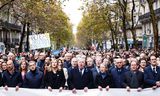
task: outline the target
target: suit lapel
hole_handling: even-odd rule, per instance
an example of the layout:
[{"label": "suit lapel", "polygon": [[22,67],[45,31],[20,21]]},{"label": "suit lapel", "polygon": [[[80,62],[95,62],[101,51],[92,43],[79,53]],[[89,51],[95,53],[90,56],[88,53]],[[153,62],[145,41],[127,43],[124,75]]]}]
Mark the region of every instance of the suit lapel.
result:
[{"label": "suit lapel", "polygon": [[87,71],[85,67],[84,69],[84,73],[83,71],[82,77],[86,74],[86,70]]},{"label": "suit lapel", "polygon": [[150,76],[153,78],[157,78],[153,76],[155,75],[154,74],[153,71],[151,67],[151,66],[150,64],[149,69],[152,75]]},{"label": "suit lapel", "polygon": [[75,76],[77,73],[78,77],[81,77],[81,75],[79,70],[78,67],[75,73],[76,73]]}]

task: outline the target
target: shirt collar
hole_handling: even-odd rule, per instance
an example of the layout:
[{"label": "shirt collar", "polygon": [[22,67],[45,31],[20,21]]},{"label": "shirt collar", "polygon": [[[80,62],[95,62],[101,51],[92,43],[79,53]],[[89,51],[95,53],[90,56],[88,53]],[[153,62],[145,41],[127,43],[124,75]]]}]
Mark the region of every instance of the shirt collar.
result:
[{"label": "shirt collar", "polygon": [[99,69],[96,65],[96,69],[99,74],[100,70]]},{"label": "shirt collar", "polygon": [[80,73],[81,71],[83,75],[85,69],[83,68],[84,69],[79,69]]},{"label": "shirt collar", "polygon": [[154,67],[156,70],[156,66],[152,66],[151,64],[151,67],[152,71]]},{"label": "shirt collar", "polygon": [[[157,66],[152,66],[151,64],[151,68],[153,72],[154,70],[156,74],[157,73],[157,69],[156,71]],[[154,68],[156,69],[153,69]]]}]

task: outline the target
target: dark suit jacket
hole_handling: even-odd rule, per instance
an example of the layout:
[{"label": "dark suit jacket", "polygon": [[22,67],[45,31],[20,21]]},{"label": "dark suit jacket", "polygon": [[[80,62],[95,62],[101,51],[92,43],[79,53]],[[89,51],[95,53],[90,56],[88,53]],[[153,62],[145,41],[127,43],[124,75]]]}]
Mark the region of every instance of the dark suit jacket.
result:
[{"label": "dark suit jacket", "polygon": [[92,88],[93,84],[93,76],[91,71],[86,68],[85,68],[84,72],[82,76],[81,75],[79,72],[79,69],[77,68],[75,68],[71,70],[67,81],[68,81],[68,83],[69,89],[73,89],[74,88],[79,89],[83,89],[85,87]]},{"label": "dark suit jacket", "polygon": [[112,87],[113,85],[112,78],[111,73],[110,75],[107,71],[106,74],[105,78],[102,78],[102,76],[99,72],[99,74],[97,74],[95,82],[97,89],[99,85],[100,86],[103,88],[104,88],[108,86]]},{"label": "dark suit jacket", "polygon": [[96,68],[97,67],[95,67],[91,69],[93,75],[94,85],[95,87],[96,85],[95,84],[96,76],[99,74]]},{"label": "dark suit jacket", "polygon": [[[132,76],[132,72],[130,71],[126,72],[124,75],[124,79],[123,86],[126,87],[128,86],[132,88],[131,85]],[[138,71],[137,70],[136,74],[138,82],[138,87],[136,88],[140,87],[143,88],[144,76],[142,72]]]},{"label": "dark suit jacket", "polygon": [[56,72],[58,73],[54,73],[51,71],[52,72],[47,72],[45,76],[44,77],[44,84],[46,88],[49,86],[54,89],[59,89],[60,87],[64,87],[66,79],[65,81],[65,79],[63,70],[59,71]]},{"label": "dark suit jacket", "polygon": [[118,73],[117,68],[114,68],[111,70],[111,74],[113,78],[113,84],[115,88],[123,88],[124,77],[124,73],[128,71],[127,69],[123,68],[122,68],[120,73],[119,71]]},{"label": "dark suit jacket", "polygon": [[[73,68],[74,69],[72,66],[67,69],[68,73],[68,76]],[[77,68],[76,66],[75,68]]]},{"label": "dark suit jacket", "polygon": [[160,67],[157,66],[156,69],[157,73],[156,76],[154,76],[151,66],[149,66],[145,68],[144,73],[144,77],[145,87],[152,87],[156,85],[156,81],[160,81]]},{"label": "dark suit jacket", "polygon": [[20,86],[21,88],[22,84],[22,77],[20,72],[18,71],[14,71],[14,73],[12,74],[9,73],[9,71],[5,71],[3,74],[3,83],[4,87],[6,85],[9,87],[13,87]]}]

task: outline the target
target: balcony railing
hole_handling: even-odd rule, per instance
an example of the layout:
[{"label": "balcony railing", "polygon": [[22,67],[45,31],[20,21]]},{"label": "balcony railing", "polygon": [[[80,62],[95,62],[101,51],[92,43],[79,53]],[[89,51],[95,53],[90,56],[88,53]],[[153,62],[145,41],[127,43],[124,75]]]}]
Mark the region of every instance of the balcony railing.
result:
[{"label": "balcony railing", "polygon": [[2,22],[4,21],[0,20],[0,26],[5,29],[13,30],[18,31],[20,32],[21,30],[21,26],[20,26],[13,24],[6,22],[8,21]]},{"label": "balcony railing", "polygon": [[[145,23],[150,21],[150,12],[147,13],[140,16],[139,17],[140,22]],[[160,8],[159,8],[155,10],[155,13],[158,19],[160,19]]]}]

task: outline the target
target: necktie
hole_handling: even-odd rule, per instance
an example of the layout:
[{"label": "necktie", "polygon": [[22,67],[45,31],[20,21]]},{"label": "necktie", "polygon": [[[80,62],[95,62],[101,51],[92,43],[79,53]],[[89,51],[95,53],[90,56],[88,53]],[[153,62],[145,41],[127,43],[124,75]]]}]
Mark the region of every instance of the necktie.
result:
[{"label": "necktie", "polygon": [[154,74],[158,73],[157,72],[155,66],[153,69]]},{"label": "necktie", "polygon": [[82,73],[82,69],[79,70],[81,77],[83,74]]},{"label": "necktie", "polygon": [[155,79],[156,78],[157,72],[155,66],[152,71],[153,71],[153,75]]}]

